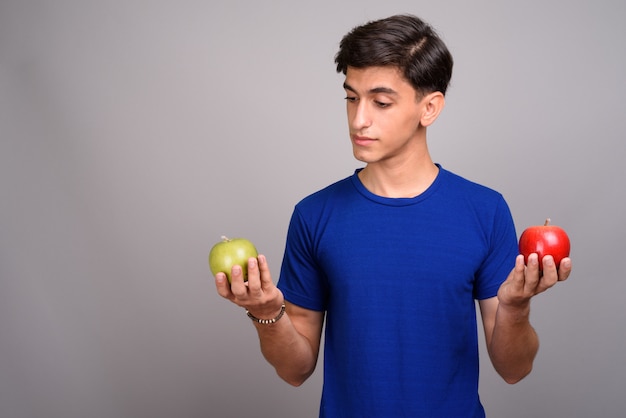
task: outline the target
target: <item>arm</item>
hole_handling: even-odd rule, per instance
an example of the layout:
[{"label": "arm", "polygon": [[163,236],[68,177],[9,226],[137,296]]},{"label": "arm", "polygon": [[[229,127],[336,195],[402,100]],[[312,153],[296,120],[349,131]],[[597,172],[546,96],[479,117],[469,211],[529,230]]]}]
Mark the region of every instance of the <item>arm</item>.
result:
[{"label": "arm", "polygon": [[[262,353],[268,362],[275,368],[278,375],[291,385],[299,386],[314,372],[317,362],[325,313],[305,309],[286,302],[286,311],[282,318],[273,324],[255,324],[259,336]],[[263,255],[259,255],[258,259],[250,258],[248,265],[248,283],[243,282],[241,267],[235,266],[231,272],[232,282],[230,286],[223,273],[218,273],[215,278],[217,291],[221,296],[246,309],[257,318],[274,318],[279,312],[284,301],[282,293],[273,283],[267,261]]]},{"label": "arm", "polygon": [[540,275],[537,254],[529,256],[528,266],[525,266],[523,256],[517,256],[515,267],[501,286],[496,297],[480,301],[480,306],[488,352],[495,369],[507,383],[516,383],[522,379],[531,372],[534,359],[539,347],[538,337],[529,320],[531,298],[555,285],[559,281],[566,280],[571,271],[571,262],[568,258],[562,260],[561,265],[558,272],[551,256],[543,257],[543,275]]}]

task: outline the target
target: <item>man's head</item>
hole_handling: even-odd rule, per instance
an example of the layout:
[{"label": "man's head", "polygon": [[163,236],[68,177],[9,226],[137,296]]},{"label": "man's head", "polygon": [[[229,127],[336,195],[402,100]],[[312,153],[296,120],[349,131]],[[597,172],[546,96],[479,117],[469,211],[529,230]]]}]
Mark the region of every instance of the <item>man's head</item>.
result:
[{"label": "man's head", "polygon": [[397,15],[358,26],[351,31],[340,41],[340,48],[335,58],[337,66],[337,71],[346,74],[348,67],[361,68],[380,66],[396,67],[417,92],[423,95],[433,92],[438,91],[445,95],[452,74],[453,60],[451,55],[444,43],[430,26],[415,16],[407,15]]}]

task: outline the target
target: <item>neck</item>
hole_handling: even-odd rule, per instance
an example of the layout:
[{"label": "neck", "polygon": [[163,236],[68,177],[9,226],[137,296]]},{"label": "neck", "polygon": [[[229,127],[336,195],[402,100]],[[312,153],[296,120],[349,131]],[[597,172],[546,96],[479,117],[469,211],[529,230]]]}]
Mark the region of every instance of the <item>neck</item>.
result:
[{"label": "neck", "polygon": [[359,172],[359,178],[366,188],[371,192],[382,197],[399,198],[411,198],[417,196],[425,191],[434,181],[437,176],[439,169],[432,160],[427,151],[426,153],[418,158],[413,158],[403,161],[368,163],[364,169]]}]

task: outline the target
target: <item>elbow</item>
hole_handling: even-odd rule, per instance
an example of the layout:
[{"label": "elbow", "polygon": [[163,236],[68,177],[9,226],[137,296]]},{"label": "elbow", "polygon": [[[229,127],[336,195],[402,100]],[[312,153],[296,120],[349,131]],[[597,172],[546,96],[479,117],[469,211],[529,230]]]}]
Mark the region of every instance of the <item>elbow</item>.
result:
[{"label": "elbow", "polygon": [[292,386],[297,387],[301,386],[313,373],[314,369],[303,372],[299,373],[294,373],[293,371],[289,372],[283,372],[276,370],[278,375],[281,379],[287,383]]},{"label": "elbow", "polygon": [[306,380],[307,379],[284,379],[283,377],[283,380],[293,387],[298,387],[302,385]]},{"label": "elbow", "polygon": [[533,368],[529,368],[529,369],[513,373],[504,374],[506,373],[500,373],[500,375],[507,384],[513,385],[518,383],[531,373],[532,369]]},{"label": "elbow", "polygon": [[310,376],[306,375],[288,376],[284,376],[279,374],[279,377],[283,380],[290,385],[294,387],[298,387],[302,385],[308,378]]},{"label": "elbow", "polygon": [[507,377],[503,376],[503,379],[507,384],[512,385],[516,384],[522,380],[523,380],[523,377]]}]

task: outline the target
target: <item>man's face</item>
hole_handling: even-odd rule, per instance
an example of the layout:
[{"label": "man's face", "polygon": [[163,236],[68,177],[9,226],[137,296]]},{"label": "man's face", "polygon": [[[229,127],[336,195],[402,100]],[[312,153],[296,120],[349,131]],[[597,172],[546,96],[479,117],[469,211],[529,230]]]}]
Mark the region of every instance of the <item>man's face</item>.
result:
[{"label": "man's face", "polygon": [[425,131],[420,122],[424,107],[423,100],[419,100],[415,90],[396,67],[374,67],[360,68],[348,67],[344,85],[346,93],[348,124],[355,158],[368,164],[387,161],[396,158],[401,158],[414,151],[421,139],[421,134]]}]

